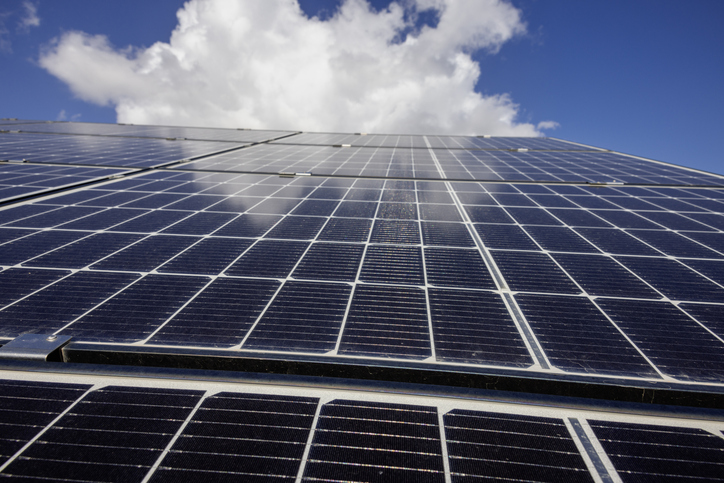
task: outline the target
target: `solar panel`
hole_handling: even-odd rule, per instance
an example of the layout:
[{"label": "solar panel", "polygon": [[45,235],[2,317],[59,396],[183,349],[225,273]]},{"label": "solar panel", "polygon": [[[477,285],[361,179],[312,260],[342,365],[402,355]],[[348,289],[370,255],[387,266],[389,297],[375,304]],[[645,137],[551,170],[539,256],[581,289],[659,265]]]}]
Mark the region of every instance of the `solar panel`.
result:
[{"label": "solar panel", "polygon": [[242,145],[207,141],[180,141],[163,139],[84,136],[63,136],[47,134],[28,134],[16,132],[0,133],[0,160],[62,164],[124,167],[150,167],[159,166],[199,156],[227,150]]},{"label": "solar panel", "polygon": [[272,131],[233,129],[220,129],[162,126],[155,126],[87,123],[67,122],[49,122],[25,124],[18,126],[18,132],[111,136],[173,139],[174,140],[191,140],[224,141],[239,143],[251,143],[269,141],[291,135],[295,132],[283,131]]},{"label": "solar panel", "polygon": [[[0,345],[34,332],[69,341],[51,370],[66,374],[52,380],[42,367],[0,358],[0,371],[13,406],[17,391],[36,391],[29,401],[58,408],[13,430],[0,473],[48,479],[61,470],[79,479],[153,479],[259,477],[340,480],[396,479],[462,481],[485,478],[607,481],[659,474],[639,448],[651,434],[686,432],[696,448],[719,448],[703,431],[721,440],[720,398],[724,388],[724,177],[552,139],[295,133],[39,122],[55,134],[0,133],[0,158],[30,160],[22,164],[0,163],[0,184],[10,190],[0,211]],[[662,465],[661,475],[700,476],[715,474],[717,458],[692,459],[676,450],[663,458],[692,460],[692,472]],[[213,369],[231,377],[279,378],[279,386],[215,382]],[[212,141],[154,139],[172,132],[207,139]],[[694,405],[707,407],[687,420],[676,415]],[[104,370],[124,375],[126,382],[105,379]],[[585,411],[563,396],[583,398]],[[142,383],[136,370],[156,374]],[[73,375],[92,366],[98,375]],[[92,419],[107,409],[109,420]],[[144,430],[145,419],[161,422]],[[653,410],[634,406],[644,399]]]},{"label": "solar panel", "polygon": [[47,382],[49,375],[35,375],[29,381],[1,380],[4,414],[16,416],[14,422],[4,418],[0,470],[5,476],[41,480],[72,477],[86,481],[171,481],[252,479],[268,481],[286,479],[348,481],[466,481],[492,479],[519,481],[569,481],[716,480],[721,477],[723,441],[720,424],[695,419],[668,419],[659,415],[610,413],[587,408],[538,407],[499,400],[478,401],[443,398],[420,394],[361,393],[347,388],[336,388],[334,397],[322,389],[211,382],[147,380],[139,384],[111,377],[87,376],[88,384]]}]

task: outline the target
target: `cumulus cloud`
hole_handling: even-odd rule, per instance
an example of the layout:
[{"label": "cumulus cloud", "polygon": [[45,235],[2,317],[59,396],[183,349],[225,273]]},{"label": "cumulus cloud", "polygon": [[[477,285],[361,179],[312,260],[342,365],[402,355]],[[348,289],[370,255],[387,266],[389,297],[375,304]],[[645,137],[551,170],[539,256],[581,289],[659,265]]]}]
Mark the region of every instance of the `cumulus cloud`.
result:
[{"label": "cumulus cloud", "polygon": [[[344,0],[337,11],[323,19],[305,16],[296,0],[190,0],[177,12],[178,24],[168,42],[158,42],[148,48],[114,48],[106,37],[68,31],[41,52],[40,65],[67,84],[77,97],[96,104],[116,106],[118,121],[126,123],[286,129],[314,131],[536,135],[550,124],[535,125],[518,121],[519,107],[505,94],[484,96],[474,90],[481,73],[470,54],[480,48],[494,55],[504,43],[526,31],[520,12],[505,0],[403,0],[377,12],[364,0]],[[433,27],[416,22],[419,13],[433,14],[438,23]]]}]

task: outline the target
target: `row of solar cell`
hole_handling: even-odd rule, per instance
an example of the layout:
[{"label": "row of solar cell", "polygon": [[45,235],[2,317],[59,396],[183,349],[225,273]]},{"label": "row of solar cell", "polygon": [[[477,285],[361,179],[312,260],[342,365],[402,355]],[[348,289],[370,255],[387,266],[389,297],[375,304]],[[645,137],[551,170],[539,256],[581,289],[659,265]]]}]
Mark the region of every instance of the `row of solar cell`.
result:
[{"label": "row of solar cell", "polygon": [[134,167],[159,166],[181,160],[222,151],[242,145],[209,141],[171,141],[163,139],[57,135],[42,134],[0,133],[0,160],[28,161],[42,163]]},{"label": "row of solar cell", "polygon": [[152,126],[120,124],[110,124],[63,122],[25,123],[14,128],[21,132],[32,133],[47,133],[85,135],[163,138],[216,141],[226,141],[238,143],[263,142],[293,134],[293,132],[283,131],[196,128],[190,127]]},{"label": "row of solar cell", "polygon": [[[10,269],[0,272],[0,284],[3,288],[2,337],[11,338],[28,331],[55,331],[87,341],[128,343],[146,340],[153,344],[223,347],[240,346],[244,349],[320,353],[421,360],[435,355],[434,360],[525,367],[533,363],[501,297],[493,292],[377,285],[357,285],[311,282],[229,278],[210,279],[202,277],[80,271],[74,274],[62,270]],[[684,303],[675,306],[665,301],[574,297],[517,293],[515,298],[552,366],[576,373],[658,377],[650,362],[661,372],[677,379],[717,382],[724,376],[723,305]],[[565,293],[567,288],[550,277],[540,278],[555,294]],[[507,276],[512,269],[509,262],[502,270]],[[542,270],[540,266],[527,265],[530,271]]]},{"label": "row of solar cell", "polygon": [[[395,237],[384,234],[406,233],[399,243],[420,243],[420,231],[424,245],[473,246],[473,242],[454,205],[398,203],[348,202],[270,198],[230,197],[225,198],[201,195],[173,197],[153,195],[130,201],[134,197],[114,194],[74,206],[62,206],[40,203],[23,205],[0,211],[0,225],[16,228],[51,228],[81,230],[106,230],[143,233],[204,234],[251,237],[261,236],[274,226],[267,238],[312,239],[346,241],[329,235],[327,225],[340,226],[345,224],[358,227],[358,235],[348,241],[368,241],[362,230],[372,227],[372,219],[376,218],[370,242],[395,243]],[[724,235],[716,230],[723,228],[724,216],[718,214],[682,216],[673,213],[651,214],[604,210],[544,210],[536,208],[509,208],[468,206],[466,211],[486,246],[493,248],[537,249],[531,239],[545,250],[643,255],[668,255],[689,258],[721,258],[724,247]],[[102,208],[103,204],[124,205],[120,208]],[[162,204],[169,209],[153,209]]]},{"label": "row of solar cell", "polygon": [[[53,478],[60,474],[84,481],[197,481],[201,479],[275,480],[300,476],[305,480],[361,481],[378,480],[415,481],[445,481],[446,472],[454,482],[500,479],[522,481],[598,481],[601,476],[629,481],[717,480],[721,472],[722,432],[694,426],[669,426],[605,420],[554,417],[464,409],[441,410],[434,406],[342,399],[323,402],[317,397],[232,391],[213,393],[202,391],[148,387],[102,386],[15,381],[2,381],[2,401],[14,417],[0,423],[4,426],[0,457],[4,475],[17,478]],[[582,456],[575,426],[588,426],[614,467],[596,469],[590,458],[601,458],[597,454]]]},{"label": "row of solar cell", "polygon": [[258,145],[247,149],[211,157],[185,166],[186,169],[208,169],[224,171],[255,171],[264,172],[299,171],[330,175],[436,178],[555,181],[609,181],[613,179],[626,182],[675,184],[698,184],[721,185],[721,178],[706,174],[695,174],[677,167],[654,163],[609,153],[533,153],[508,153],[500,152],[435,150],[436,160],[425,150],[381,148],[339,148],[320,146],[304,146]]}]

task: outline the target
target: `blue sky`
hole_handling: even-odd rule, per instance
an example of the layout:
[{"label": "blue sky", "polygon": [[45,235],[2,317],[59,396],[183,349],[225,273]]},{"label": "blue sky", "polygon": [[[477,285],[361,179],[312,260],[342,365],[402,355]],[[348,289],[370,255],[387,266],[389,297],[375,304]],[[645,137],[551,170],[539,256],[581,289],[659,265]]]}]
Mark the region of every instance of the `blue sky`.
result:
[{"label": "blue sky", "polygon": [[[526,26],[525,33],[517,33],[497,46],[477,50],[469,45],[461,49],[478,63],[481,73],[473,89],[484,97],[508,93],[511,104],[498,107],[515,110],[517,127],[533,129],[543,121],[555,121],[560,127],[542,131],[547,135],[724,174],[724,158],[719,147],[724,129],[724,61],[724,28],[724,2],[717,0],[676,1],[664,0],[600,0],[576,1],[512,0]],[[106,37],[114,49],[132,46],[142,50],[157,42],[167,42],[178,22],[175,14],[185,3],[181,1],[94,0],[34,1],[40,25],[21,26],[28,13],[22,0],[5,0],[0,6],[0,60],[1,72],[0,117],[52,120],[62,119],[92,122],[117,122],[113,101],[104,107],[76,98],[69,86],[40,65],[41,52],[52,48],[52,40],[72,30]],[[303,0],[300,7],[310,16],[333,17],[339,2]],[[445,104],[425,93],[430,105],[418,108],[433,113],[446,109]],[[435,12],[428,11],[416,22],[437,26]],[[285,122],[281,114],[257,122]],[[375,9],[385,9],[389,2],[373,1]],[[319,126],[327,126],[336,119],[328,117]],[[330,106],[320,104],[320,111]]]}]

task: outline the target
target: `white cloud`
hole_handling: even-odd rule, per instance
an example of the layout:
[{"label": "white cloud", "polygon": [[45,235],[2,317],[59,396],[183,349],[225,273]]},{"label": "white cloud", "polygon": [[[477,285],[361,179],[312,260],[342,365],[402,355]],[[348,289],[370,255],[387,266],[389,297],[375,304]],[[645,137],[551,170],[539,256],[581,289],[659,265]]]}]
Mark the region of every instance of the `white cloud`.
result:
[{"label": "white cloud", "polygon": [[[169,42],[159,42],[146,49],[115,49],[105,37],[68,31],[40,54],[40,65],[67,84],[79,98],[98,104],[115,106],[119,122],[157,124],[286,129],[316,131],[530,135],[540,134],[535,125],[517,122],[518,107],[507,94],[484,96],[474,91],[481,69],[469,53],[482,48],[493,54],[508,40],[526,31],[519,12],[505,0],[405,0],[377,12],[363,0],[346,0],[334,14],[323,20],[305,17],[296,0],[189,0],[177,14],[179,22]],[[439,21],[435,28],[413,25],[416,12],[435,8]]]},{"label": "white cloud", "polygon": [[79,121],[81,116],[81,114],[79,113],[68,116],[68,115],[64,109],[62,109],[59,113],[56,118],[56,121]]},{"label": "white cloud", "polygon": [[537,129],[542,130],[552,130],[556,129],[560,127],[560,126],[559,122],[547,120],[549,121],[542,121],[537,124]]},{"label": "white cloud", "polygon": [[24,10],[24,14],[21,18],[18,23],[18,28],[19,30],[27,32],[30,27],[36,27],[40,26],[40,19],[37,13],[37,6],[28,0],[23,0],[22,6]]}]

